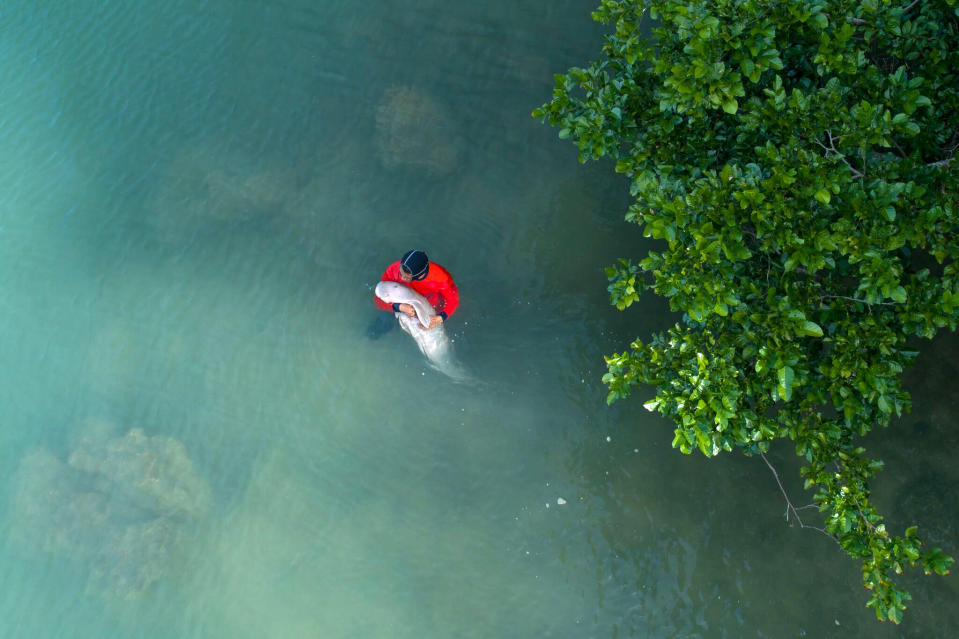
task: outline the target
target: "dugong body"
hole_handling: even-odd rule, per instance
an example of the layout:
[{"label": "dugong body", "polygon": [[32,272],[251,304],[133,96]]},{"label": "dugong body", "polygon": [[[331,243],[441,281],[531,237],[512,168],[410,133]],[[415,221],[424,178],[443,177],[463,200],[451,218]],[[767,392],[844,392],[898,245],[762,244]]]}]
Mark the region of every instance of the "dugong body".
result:
[{"label": "dugong body", "polygon": [[461,380],[466,379],[466,374],[454,359],[451,344],[442,325],[429,330],[430,319],[437,314],[424,296],[403,284],[391,281],[380,281],[375,288],[375,295],[380,299],[390,304],[397,303],[405,303],[410,305],[416,310],[416,320],[403,313],[395,313],[401,328],[412,337],[421,351],[436,369],[454,379]]}]

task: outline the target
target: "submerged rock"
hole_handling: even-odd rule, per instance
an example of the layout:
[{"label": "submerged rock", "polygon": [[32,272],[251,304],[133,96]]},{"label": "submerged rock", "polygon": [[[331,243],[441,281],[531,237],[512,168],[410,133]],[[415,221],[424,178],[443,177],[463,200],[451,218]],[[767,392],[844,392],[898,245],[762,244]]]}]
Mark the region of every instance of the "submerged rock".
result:
[{"label": "submerged rock", "polygon": [[450,173],[457,167],[462,143],[454,122],[445,108],[432,98],[412,86],[399,86],[388,90],[376,111],[377,146],[382,163],[388,168],[410,168],[423,170],[428,173],[439,175]]},{"label": "submerged rock", "polygon": [[171,551],[180,540],[180,528],[168,518],[155,518],[121,527],[112,527],[107,530],[108,536],[96,555],[91,557],[89,567],[88,590],[116,599],[135,599],[165,575]]},{"label": "submerged rock", "polygon": [[183,444],[171,438],[147,436],[141,429],[133,429],[121,437],[114,437],[104,421],[87,422],[66,462],[42,448],[29,452],[21,462],[14,481],[11,511],[11,534],[22,546],[78,562],[88,570],[88,590],[113,598],[130,599],[138,597],[166,573],[172,554],[187,527],[207,514],[212,501],[209,485],[195,472]]},{"label": "submerged rock", "polygon": [[293,180],[286,170],[270,165],[249,154],[215,146],[207,142],[180,148],[165,166],[148,205],[150,210],[149,223],[163,241],[180,241],[206,229],[214,230],[225,223],[242,221],[279,214],[293,189]]},{"label": "submerged rock", "polygon": [[179,515],[200,516],[210,508],[210,490],[206,483],[193,472],[192,464],[182,443],[172,438],[146,436],[142,429],[134,428],[122,437],[111,439],[103,443],[91,442],[76,449],[69,455],[69,464],[74,468],[97,477],[136,506],[163,515]]}]

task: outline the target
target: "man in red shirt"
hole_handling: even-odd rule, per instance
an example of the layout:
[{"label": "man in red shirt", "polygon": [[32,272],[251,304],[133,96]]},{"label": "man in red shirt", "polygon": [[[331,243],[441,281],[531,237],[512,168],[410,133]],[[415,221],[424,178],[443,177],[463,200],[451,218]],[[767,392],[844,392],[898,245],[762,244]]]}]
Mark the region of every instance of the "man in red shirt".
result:
[{"label": "man in red shirt", "polygon": [[[410,250],[401,259],[389,265],[379,281],[390,281],[402,283],[424,296],[433,307],[437,314],[431,320],[430,328],[434,328],[447,320],[455,311],[458,306],[459,298],[456,286],[449,272],[439,264],[430,262],[425,252],[418,250]],[[415,311],[411,305],[403,303],[391,305],[374,296],[374,305],[383,310],[404,313],[411,317],[415,317]],[[388,326],[378,318],[367,332],[371,338],[377,338],[396,324],[392,317]]]}]

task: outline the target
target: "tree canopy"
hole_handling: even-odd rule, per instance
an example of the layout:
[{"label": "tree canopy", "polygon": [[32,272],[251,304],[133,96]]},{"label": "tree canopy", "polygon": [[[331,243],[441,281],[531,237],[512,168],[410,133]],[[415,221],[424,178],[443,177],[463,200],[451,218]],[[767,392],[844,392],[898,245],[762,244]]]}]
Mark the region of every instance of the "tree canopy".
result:
[{"label": "tree canopy", "polygon": [[[915,525],[894,535],[870,499],[869,481],[883,464],[867,456],[860,438],[911,408],[900,374],[916,358],[915,343],[959,322],[959,130],[959,0],[604,0],[592,17],[610,26],[599,60],[556,76],[552,100],[533,112],[577,145],[581,162],[610,156],[627,179],[634,200],[625,217],[662,244],[639,261],[621,259],[607,271],[612,302],[623,310],[648,291],[664,296],[683,319],[675,326],[606,359],[610,403],[644,384],[655,388],[655,397],[645,405],[676,423],[673,447],[710,456],[735,449],[764,458],[772,441],[789,438],[803,461],[802,474],[822,517],[821,530],[862,563],[862,577],[877,617],[899,622],[910,596],[894,580],[907,567],[919,566],[927,573],[947,574],[953,559],[923,543]],[[792,516],[803,522],[787,497]]]}]

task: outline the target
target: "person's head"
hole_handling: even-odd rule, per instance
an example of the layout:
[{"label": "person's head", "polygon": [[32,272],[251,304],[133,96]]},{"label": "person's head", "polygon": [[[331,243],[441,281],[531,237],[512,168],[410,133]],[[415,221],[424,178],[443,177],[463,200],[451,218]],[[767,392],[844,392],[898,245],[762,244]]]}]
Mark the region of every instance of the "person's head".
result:
[{"label": "person's head", "polygon": [[429,261],[426,253],[420,250],[411,250],[404,254],[401,260],[399,269],[401,278],[404,282],[409,282],[413,280],[422,280],[427,276],[429,268]]}]

